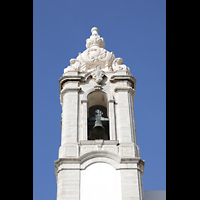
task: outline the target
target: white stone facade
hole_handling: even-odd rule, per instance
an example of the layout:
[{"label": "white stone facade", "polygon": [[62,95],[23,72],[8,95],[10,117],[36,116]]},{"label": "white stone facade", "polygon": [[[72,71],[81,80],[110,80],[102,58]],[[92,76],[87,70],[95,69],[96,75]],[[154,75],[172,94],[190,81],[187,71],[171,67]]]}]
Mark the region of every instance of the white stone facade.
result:
[{"label": "white stone facade", "polygon": [[[89,177],[91,169],[98,171],[98,167],[94,168],[93,165],[100,163],[104,163],[105,170],[111,168],[105,166],[108,164],[119,172],[112,172],[118,176],[116,188],[120,188],[119,195],[118,200],[143,200],[143,195],[142,176],[144,168],[144,161],[140,159],[139,147],[137,146],[133,103],[135,92],[136,80],[130,72],[128,67],[123,64],[122,58],[115,58],[114,53],[104,49],[105,46],[104,39],[98,35],[98,30],[95,26],[91,31],[92,33],[91,37],[86,40],[86,49],[83,53],[79,53],[78,58],[70,60],[70,65],[64,71],[63,75],[59,80],[60,98],[62,109],[62,119],[61,128],[62,134],[61,141],[61,145],[59,149],[59,158],[55,163],[55,170],[57,181],[57,200],[86,200],[96,200],[101,199],[100,193],[97,197],[87,193],[84,189],[92,186],[82,186],[81,184],[88,184],[84,177]],[[103,114],[108,118],[108,139],[90,139],[89,132],[89,123],[88,119],[90,114],[90,110],[97,105],[104,108],[108,112]],[[110,187],[111,178],[115,179],[115,175],[107,177],[109,180],[103,183]],[[91,188],[90,192],[95,192]],[[113,195],[113,200],[117,199]]]}]

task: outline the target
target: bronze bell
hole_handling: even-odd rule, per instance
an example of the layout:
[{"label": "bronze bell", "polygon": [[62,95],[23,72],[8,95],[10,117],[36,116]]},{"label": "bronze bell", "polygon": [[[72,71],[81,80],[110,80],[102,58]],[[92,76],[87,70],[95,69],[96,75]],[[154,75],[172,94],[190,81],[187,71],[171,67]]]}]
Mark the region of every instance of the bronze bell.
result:
[{"label": "bronze bell", "polygon": [[98,109],[95,111],[95,118],[96,120],[94,125],[92,131],[95,135],[102,135],[104,133],[105,129],[102,124],[101,119],[103,113]]},{"label": "bronze bell", "polygon": [[102,124],[101,120],[97,120],[96,119],[95,124],[93,127],[92,132],[96,135],[102,135],[104,133],[105,129]]}]

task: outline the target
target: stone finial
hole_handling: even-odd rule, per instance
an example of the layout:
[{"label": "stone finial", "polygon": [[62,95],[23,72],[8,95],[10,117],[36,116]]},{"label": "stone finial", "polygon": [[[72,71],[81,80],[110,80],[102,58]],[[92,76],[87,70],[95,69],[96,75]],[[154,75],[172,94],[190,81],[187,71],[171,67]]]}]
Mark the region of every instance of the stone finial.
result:
[{"label": "stone finial", "polygon": [[98,28],[97,27],[93,27],[91,30],[92,35],[96,35],[94,34],[98,35]]},{"label": "stone finial", "polygon": [[98,29],[97,27],[93,27],[91,30],[92,35],[86,40],[86,47],[87,49],[93,46],[97,46],[101,48],[104,48],[105,46],[104,38],[100,37],[98,34]]}]

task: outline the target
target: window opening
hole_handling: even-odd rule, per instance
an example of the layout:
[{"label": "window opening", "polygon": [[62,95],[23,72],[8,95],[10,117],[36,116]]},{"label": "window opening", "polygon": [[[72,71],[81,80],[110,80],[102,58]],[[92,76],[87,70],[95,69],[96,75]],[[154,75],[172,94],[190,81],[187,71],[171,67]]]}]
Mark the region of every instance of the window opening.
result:
[{"label": "window opening", "polygon": [[103,106],[99,105],[96,105],[89,108],[88,128],[88,140],[92,140],[99,139],[109,140],[110,139],[109,134],[109,119],[107,116],[107,108]]}]

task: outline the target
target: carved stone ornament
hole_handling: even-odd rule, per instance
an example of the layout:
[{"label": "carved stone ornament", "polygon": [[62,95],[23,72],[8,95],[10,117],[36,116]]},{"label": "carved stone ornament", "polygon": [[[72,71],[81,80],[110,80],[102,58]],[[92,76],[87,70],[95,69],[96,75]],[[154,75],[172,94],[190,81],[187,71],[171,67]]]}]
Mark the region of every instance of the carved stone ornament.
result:
[{"label": "carved stone ornament", "polygon": [[91,29],[91,32],[92,34],[89,39],[86,40],[86,47],[87,49],[93,46],[99,46],[100,48],[104,48],[105,46],[104,38],[100,37],[98,34],[98,28],[94,27]]},{"label": "carved stone ornament", "polygon": [[91,62],[98,62],[96,61],[101,60],[105,58],[107,54],[107,51],[105,49],[101,48],[91,48],[87,50],[86,50],[88,58],[89,58]]},{"label": "carved stone ornament", "polygon": [[71,59],[70,62],[70,66],[64,69],[64,73],[70,71],[86,72],[90,72],[94,70],[97,65],[106,72],[109,71],[113,71],[124,70],[129,71],[129,68],[125,65],[123,64],[123,60],[120,58],[115,58],[114,52],[110,52],[105,49],[104,50],[105,45],[104,38],[100,37],[98,34],[98,30],[95,26],[91,29],[92,35],[86,41],[86,48],[87,48],[83,53],[79,53],[79,54],[76,59]]},{"label": "carved stone ornament", "polygon": [[121,58],[117,58],[113,61],[112,66],[113,70],[116,71],[121,70],[125,70],[130,71],[130,70],[127,66],[123,64],[123,59]]},{"label": "carved stone ornament", "polygon": [[97,65],[95,70],[91,73],[92,77],[93,79],[94,77],[95,82],[99,84],[100,83],[102,82],[103,78],[103,77],[105,74],[105,73],[101,68],[101,67]]}]

